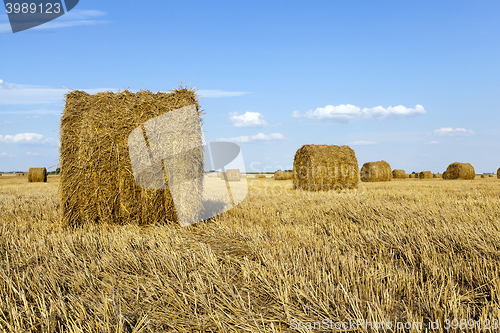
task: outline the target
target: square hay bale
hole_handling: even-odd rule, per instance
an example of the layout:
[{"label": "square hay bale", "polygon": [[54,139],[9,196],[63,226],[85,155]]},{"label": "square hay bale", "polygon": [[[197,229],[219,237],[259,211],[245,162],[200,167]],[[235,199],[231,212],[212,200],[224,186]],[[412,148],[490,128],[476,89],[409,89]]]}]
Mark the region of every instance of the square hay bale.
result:
[{"label": "square hay bale", "polygon": [[360,171],[360,175],[361,181],[366,182],[374,182],[389,181],[392,179],[393,175],[391,171],[391,168],[388,162],[381,160],[383,161],[369,162],[365,163],[362,167]]},{"label": "square hay bale", "polygon": [[225,171],[227,172],[226,173],[227,181],[240,181],[241,179],[241,174],[239,169],[229,169]]},{"label": "square hay bale", "polygon": [[42,167],[44,168],[29,168],[28,175],[28,182],[47,182],[47,172],[46,168]]},{"label": "square hay bale", "polygon": [[293,172],[287,171],[276,171],[274,174],[274,179],[277,180],[286,180],[293,179]]},{"label": "square hay bale", "polygon": [[433,177],[433,175],[431,171],[423,171],[419,173],[419,178],[422,179],[432,179]]},{"label": "square hay bale", "polygon": [[323,145],[316,145],[304,145],[298,149],[295,155],[293,167],[294,183],[294,188],[311,191],[340,190],[348,188],[355,188],[359,182],[358,167],[358,163],[354,152],[349,146]]},{"label": "square hay bale", "polygon": [[442,178],[442,174],[438,174],[440,173],[436,174],[433,174],[433,178]]},{"label": "square hay bale", "polygon": [[443,178],[446,179],[458,179],[471,180],[475,179],[475,170],[473,166],[469,163],[464,163],[454,162],[448,166],[446,171],[443,174]]},{"label": "square hay bale", "polygon": [[[61,145],[60,150],[61,176],[60,180],[63,221],[65,225],[79,225],[88,223],[121,224],[131,223],[142,225],[172,221],[181,221],[198,216],[201,206],[203,179],[203,160],[200,110],[195,92],[184,87],[169,93],[142,91],[134,93],[127,90],[116,93],[102,92],[92,95],[82,91],[72,91],[66,95],[66,103],[60,126]],[[159,120],[175,119],[184,115],[179,109],[188,106],[195,106],[195,116],[188,115],[183,126],[169,126]],[[164,149],[168,146],[172,154],[164,158],[158,141],[166,137],[176,137],[172,141],[162,142]],[[182,216],[178,217],[170,189],[173,185],[177,190],[176,204],[182,209]],[[186,147],[186,142],[193,148],[188,154],[174,147]],[[186,184],[185,180],[192,180],[188,188],[182,191]],[[162,131],[169,130],[169,135],[162,135]],[[135,135],[139,140],[128,140]],[[134,157],[128,154],[134,148]],[[190,210],[190,217],[184,214]],[[133,175],[139,169],[140,173]]]},{"label": "square hay bale", "polygon": [[392,177],[395,179],[405,179],[407,176],[405,171],[403,170],[396,170],[396,169],[392,171]]}]

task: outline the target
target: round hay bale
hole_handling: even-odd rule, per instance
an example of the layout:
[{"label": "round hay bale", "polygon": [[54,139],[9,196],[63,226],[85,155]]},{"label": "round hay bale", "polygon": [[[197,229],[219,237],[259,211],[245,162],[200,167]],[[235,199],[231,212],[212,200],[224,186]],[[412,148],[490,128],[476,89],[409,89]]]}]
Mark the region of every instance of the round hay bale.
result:
[{"label": "round hay bale", "polygon": [[226,176],[228,181],[240,181],[241,179],[241,174],[239,169],[230,169],[226,170]]},{"label": "round hay bale", "polygon": [[408,174],[409,178],[414,178],[414,174],[409,174],[409,176]]},{"label": "round hay bale", "polygon": [[311,191],[317,191],[340,190],[348,188],[353,188],[359,183],[358,164],[354,151],[349,146],[325,145],[313,145],[304,145],[298,149],[295,155],[293,167],[294,185],[294,189],[301,189]]},{"label": "round hay bale", "polygon": [[497,171],[497,178],[499,178],[500,180],[500,167]]},{"label": "round hay bale", "polygon": [[493,174],[489,174],[489,177],[493,177],[494,175]]},{"label": "round hay bale", "polygon": [[481,178],[487,178],[488,176],[484,174],[483,175],[482,173]]},{"label": "round hay bale", "polygon": [[393,176],[390,165],[386,161],[382,160],[383,161],[368,162],[363,165],[361,169],[360,174],[361,181],[366,182],[371,182],[390,181]]},{"label": "round hay bale", "polygon": [[463,163],[455,162],[451,164],[450,164],[447,169],[443,176],[444,179],[458,179],[471,180],[475,179],[475,170],[473,166],[469,163]]},{"label": "round hay bale", "polygon": [[419,178],[422,179],[432,179],[433,177],[433,175],[431,171],[423,171],[419,173]]},{"label": "round hay bale", "polygon": [[277,180],[286,180],[293,179],[293,172],[285,171],[276,171],[274,174],[274,179]]},{"label": "round hay bale", "polygon": [[259,174],[254,177],[256,178],[266,178],[266,176],[262,174]]},{"label": "round hay bale", "polygon": [[405,179],[407,176],[405,171],[403,170],[396,170],[396,169],[392,171],[392,177],[395,179]]},{"label": "round hay bale", "polygon": [[442,174],[438,174],[440,173],[436,174],[433,174],[433,178],[442,178],[443,177]]},{"label": "round hay bale", "polygon": [[47,182],[47,172],[46,168],[30,168],[28,174],[28,182]]}]

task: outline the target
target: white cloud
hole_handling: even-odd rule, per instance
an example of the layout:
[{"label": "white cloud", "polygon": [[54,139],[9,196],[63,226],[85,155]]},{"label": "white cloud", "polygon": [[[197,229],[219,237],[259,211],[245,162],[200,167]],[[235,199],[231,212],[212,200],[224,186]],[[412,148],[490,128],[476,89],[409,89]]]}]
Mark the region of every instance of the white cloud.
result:
[{"label": "white cloud", "polygon": [[40,153],[32,152],[27,152],[26,155],[29,156],[41,156],[41,155]]},{"label": "white cloud", "polygon": [[264,120],[264,116],[257,112],[247,112],[241,115],[236,112],[232,112],[228,115],[230,115],[230,122],[236,127],[260,127],[267,126],[267,122]]},{"label": "white cloud", "polygon": [[415,108],[407,108],[403,105],[399,105],[394,107],[390,106],[387,108],[383,108],[382,106],[378,106],[373,108],[365,108],[361,111],[363,118],[376,118],[381,119],[393,116],[394,117],[406,117],[415,115],[420,114],[426,114],[426,111],[422,105],[416,105]]},{"label": "white cloud", "polygon": [[323,108],[318,108],[314,111],[310,110],[304,116],[308,118],[323,119],[333,119],[342,120],[347,121],[345,120],[350,120],[360,115],[360,108],[349,104],[345,105],[343,104],[338,106],[328,105]]},{"label": "white cloud", "polygon": [[463,128],[456,128],[454,129],[450,127],[442,127],[442,128],[434,130],[434,135],[439,136],[451,136],[449,137],[458,136],[471,136],[475,134],[476,133],[472,130],[467,129]]},{"label": "white cloud", "polygon": [[[62,88],[55,88],[43,86],[25,85],[10,83],[0,80],[0,105],[22,105],[45,104],[49,104],[53,103],[58,104],[61,106],[64,105],[64,95],[70,92],[66,89]],[[93,94],[102,91],[116,90],[117,89],[105,88],[99,88],[95,89],[85,89],[89,94]]]},{"label": "white cloud", "polygon": [[2,152],[1,154],[0,152],[0,157],[15,157],[18,155],[11,154],[5,153],[7,152]]},{"label": "white cloud", "polygon": [[46,137],[40,134],[34,133],[19,133],[21,134],[11,135],[6,135],[4,136],[0,135],[0,142],[5,143],[23,144],[28,143],[47,143],[52,141],[52,139]]},{"label": "white cloud", "polygon": [[358,141],[350,142],[349,145],[374,145],[379,143],[377,142],[371,141],[367,141],[362,140]]},{"label": "white cloud", "polygon": [[208,98],[229,97],[241,96],[249,94],[251,93],[247,92],[242,92],[234,91],[236,92],[217,90],[197,90],[196,92],[200,97],[204,98]]},{"label": "white cloud", "polygon": [[230,138],[220,138],[216,140],[218,141],[237,142],[244,143],[248,143],[254,141],[265,141],[280,140],[284,139],[284,136],[280,133],[273,133],[269,135],[267,135],[263,133],[258,133],[258,134],[251,136],[242,136]]},{"label": "white cloud", "polygon": [[428,142],[427,144],[432,145],[439,144],[439,142],[437,141],[430,141],[432,142]]},{"label": "white cloud", "polygon": [[[328,105],[323,108],[318,108],[315,110],[308,111],[304,116],[308,118],[320,119],[331,119],[345,122],[357,118],[374,119],[382,119],[390,117],[407,117],[427,113],[422,105],[418,105],[414,108],[408,108],[402,105],[399,105],[394,107],[390,106],[386,108],[379,106],[372,108],[362,108],[349,104],[343,104],[338,106]],[[298,111],[294,111],[291,117],[300,117],[300,113]]]}]

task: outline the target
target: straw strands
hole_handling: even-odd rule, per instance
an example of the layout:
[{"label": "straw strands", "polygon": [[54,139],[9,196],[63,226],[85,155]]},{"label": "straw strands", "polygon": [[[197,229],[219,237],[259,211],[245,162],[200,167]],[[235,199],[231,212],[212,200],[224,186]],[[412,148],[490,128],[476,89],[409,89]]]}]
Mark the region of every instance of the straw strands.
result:
[{"label": "straw strands", "polygon": [[274,174],[274,179],[277,180],[286,180],[293,179],[293,172],[287,171],[276,171]]},{"label": "straw strands", "polygon": [[28,177],[28,182],[47,182],[47,172],[46,168],[42,167],[44,168],[29,168]]},{"label": "straw strands", "polygon": [[229,169],[225,171],[227,172],[226,173],[227,181],[240,181],[241,179],[241,174],[239,169]]},{"label": "straw strands", "polygon": [[392,171],[392,177],[395,179],[403,179],[407,178],[406,172],[403,170],[396,170],[396,169]]},{"label": "straw strands", "polygon": [[[142,225],[170,221],[179,221],[170,190],[165,184],[165,174],[168,181],[182,189],[184,180],[190,180],[189,187],[184,190],[177,203],[191,212],[193,219],[197,216],[201,205],[203,166],[202,137],[200,111],[195,92],[184,88],[180,88],[170,93],[142,91],[134,93],[127,90],[116,93],[102,92],[92,95],[76,90],[66,94],[66,103],[61,122],[60,130],[61,144],[60,150],[61,174],[60,184],[61,188],[63,221],[67,225],[78,225],[88,223],[120,224],[131,223]],[[171,155],[168,165],[157,158],[162,152],[153,144],[163,136],[158,134],[166,130],[175,135],[176,141],[163,143],[180,147],[195,146],[189,154],[181,152]],[[154,122],[165,118],[160,116],[190,105],[195,107],[195,117],[187,117],[184,126],[171,126],[158,124]],[[129,149],[140,157],[135,162],[141,171],[135,179]],[[142,141],[134,141],[130,147],[129,136],[134,132],[139,134]],[[167,178],[170,174],[175,174],[175,178]],[[178,114],[173,112],[172,117]]]},{"label": "straw strands", "polygon": [[295,155],[293,167],[294,177],[294,188],[310,191],[317,191],[340,190],[348,188],[353,188],[359,183],[358,164],[354,151],[349,146],[323,145],[304,145],[298,149]]},{"label": "straw strands", "polygon": [[365,163],[362,167],[360,173],[361,180],[364,182],[370,182],[389,181],[392,179],[393,175],[391,171],[391,168],[388,162],[381,160],[383,161],[369,162]]},{"label": "straw strands", "polygon": [[455,162],[451,164],[450,164],[447,169],[443,175],[444,180],[445,179],[458,179],[471,180],[475,179],[475,171],[473,166],[469,163],[463,163]]},{"label": "straw strands", "polygon": [[423,171],[419,173],[419,178],[422,179],[432,179],[433,177],[433,175],[431,171]]}]

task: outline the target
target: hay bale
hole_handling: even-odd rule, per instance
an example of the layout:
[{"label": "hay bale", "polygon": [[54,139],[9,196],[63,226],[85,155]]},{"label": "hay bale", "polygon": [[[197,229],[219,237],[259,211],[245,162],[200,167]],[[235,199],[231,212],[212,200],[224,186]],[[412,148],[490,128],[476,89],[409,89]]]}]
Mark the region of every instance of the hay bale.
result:
[{"label": "hay bale", "polygon": [[266,176],[262,174],[259,174],[254,177],[256,178],[268,178]]},{"label": "hay bale", "polygon": [[349,146],[323,145],[316,145],[304,145],[297,150],[294,159],[293,169],[294,183],[294,188],[310,191],[321,191],[336,190],[348,188],[353,188],[359,183],[358,164],[354,151]]},{"label": "hay bale", "polygon": [[445,179],[458,179],[471,180],[475,179],[475,172],[474,168],[471,164],[467,163],[463,163],[455,162],[448,166],[446,171],[443,175],[444,180]]},{"label": "hay bale", "polygon": [[433,175],[431,171],[423,171],[418,174],[418,175],[420,179],[432,179],[433,177]]},{"label": "hay bale", "polygon": [[[142,91],[134,94],[127,90],[116,93],[102,92],[92,95],[79,91],[72,91],[66,95],[66,104],[61,121],[60,132],[61,143],[60,152],[61,174],[60,183],[61,189],[63,221],[65,225],[78,225],[88,223],[122,224],[129,223],[142,225],[170,221],[186,221],[196,219],[201,208],[203,173],[202,130],[199,105],[194,90],[180,88],[170,93]],[[174,119],[175,124],[182,115],[187,115],[182,126],[170,126],[164,121]],[[178,195],[176,202],[182,210],[176,211],[171,191],[172,187]],[[178,110],[192,105],[196,111],[190,113]],[[166,149],[170,152],[167,163],[162,155]],[[178,150],[187,147],[193,148],[189,153]],[[168,137],[169,142],[157,142]],[[128,155],[133,150],[133,156]]]},{"label": "hay bale", "polygon": [[406,172],[403,170],[396,170],[396,169],[392,171],[392,177],[395,179],[405,179],[406,177]]},{"label": "hay bale", "polygon": [[229,181],[240,181],[241,179],[241,174],[239,169],[228,169],[227,171],[226,169],[226,174],[228,182]]},{"label": "hay bale", "polygon": [[493,174],[489,174],[489,177],[493,177],[494,175]]},{"label": "hay bale", "polygon": [[442,174],[438,174],[440,173],[436,174],[433,174],[433,178],[442,178],[443,177]]},{"label": "hay bale", "polygon": [[29,168],[28,177],[28,182],[47,182],[47,172],[46,168]]},{"label": "hay bale", "polygon": [[500,179],[500,167],[497,171],[497,178]]},{"label": "hay bale", "polygon": [[277,180],[286,180],[293,179],[293,172],[285,171],[276,171],[274,174],[274,179]]},{"label": "hay bale", "polygon": [[481,178],[486,178],[489,176],[484,174],[483,174],[482,173]]},{"label": "hay bale", "polygon": [[393,176],[390,165],[386,161],[382,161],[370,162],[365,163],[362,167],[360,173],[360,177],[363,182],[369,182],[390,181]]}]

